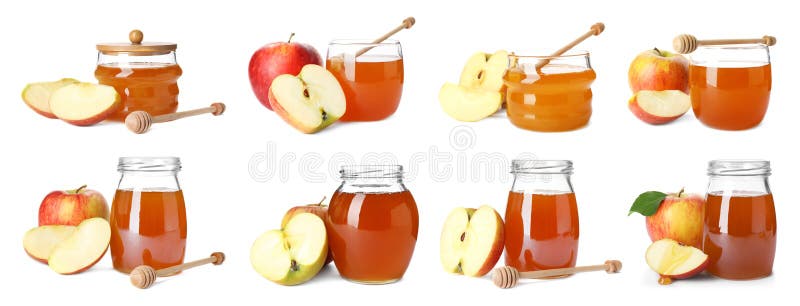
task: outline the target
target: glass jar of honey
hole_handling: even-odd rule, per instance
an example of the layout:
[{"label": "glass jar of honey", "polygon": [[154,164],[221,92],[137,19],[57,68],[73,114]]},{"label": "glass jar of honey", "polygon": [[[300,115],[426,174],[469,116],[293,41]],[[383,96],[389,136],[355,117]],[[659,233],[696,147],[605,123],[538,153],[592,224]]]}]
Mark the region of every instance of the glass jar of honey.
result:
[{"label": "glass jar of honey", "polygon": [[343,181],[332,197],[328,213],[327,225],[330,249],[337,269],[342,277],[351,281],[367,284],[384,284],[394,282],[402,278],[410,262],[416,244],[419,224],[418,210],[413,196],[403,183],[402,165],[358,165],[356,166],[343,166],[340,172]]},{"label": "glass jar of honey", "polygon": [[577,259],[579,232],[579,224],[577,203],[570,179],[573,169],[571,161],[563,160],[512,160],[513,184],[509,193],[505,216],[505,264],[521,271],[530,271],[574,267]]},{"label": "glass jar of honey", "polygon": [[181,168],[180,160],[175,157],[121,157],[119,161],[118,170],[122,173],[113,201],[110,215],[111,235],[110,247],[114,269],[127,274],[138,265],[148,265],[157,270],[183,263],[187,233],[187,226],[185,206],[183,194],[176,175]]},{"label": "glass jar of honey", "polygon": [[504,83],[507,89],[506,94],[506,110],[509,120],[516,126],[524,129],[543,132],[555,132],[575,130],[588,124],[592,113],[592,97],[591,84],[596,80],[596,75],[590,64],[589,53],[585,51],[569,51],[561,56],[510,55],[510,66],[504,78]]},{"label": "glass jar of honey", "polygon": [[766,115],[771,89],[771,66],[768,46],[763,44],[753,44],[751,45],[728,45],[700,46],[691,55],[691,63],[689,70],[690,95],[694,114],[705,125],[713,128],[725,130],[743,130],[758,126]]},{"label": "glass jar of honey", "polygon": [[703,250],[709,257],[709,264],[706,269],[710,274],[727,279],[752,279],[765,277],[771,274],[776,248],[776,235],[777,229],[775,208],[768,180],[771,170],[769,161],[747,160],[716,160],[710,162],[708,172],[710,178],[706,200],[704,219],[704,229]]},{"label": "glass jar of honey", "polygon": [[142,32],[138,30],[132,30],[129,35],[130,43],[107,43],[97,44],[98,55],[97,66],[95,76],[100,84],[108,85],[114,87],[120,95],[123,105],[120,111],[110,116],[110,120],[123,121],[128,113],[135,111],[145,111],[154,116],[176,112],[178,105],[177,99],[179,91],[177,81],[183,71],[177,63],[175,51],[177,47],[175,43],[152,42],[142,42],[143,38]]}]

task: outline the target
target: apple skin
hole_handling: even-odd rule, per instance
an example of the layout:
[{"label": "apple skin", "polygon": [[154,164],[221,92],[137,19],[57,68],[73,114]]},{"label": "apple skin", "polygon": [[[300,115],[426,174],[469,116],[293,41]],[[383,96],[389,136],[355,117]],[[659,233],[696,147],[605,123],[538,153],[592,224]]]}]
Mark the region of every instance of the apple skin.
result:
[{"label": "apple skin", "polygon": [[[316,215],[322,219],[322,220],[326,221],[328,217],[328,206],[320,204],[309,204],[311,205],[296,206],[289,209],[285,214],[282,220],[281,224],[281,228],[285,228],[286,225],[292,217],[298,214],[303,213],[311,213]],[[331,251],[329,247],[325,262],[322,266],[327,266],[333,260]]]},{"label": "apple skin", "polygon": [[260,103],[268,109],[273,109],[269,102],[269,89],[274,78],[283,74],[298,75],[303,66],[310,64],[314,64],[322,66],[322,58],[315,48],[307,44],[291,42],[294,32],[287,42],[276,42],[268,44],[255,51],[251,58],[248,69],[250,82],[253,90]]},{"label": "apple skin", "polygon": [[85,185],[77,189],[64,191],[54,191],[50,193],[45,197],[40,205],[39,212],[39,226],[50,225],[68,225],[77,226],[83,221],[90,218],[99,217],[108,220],[109,214],[109,209],[105,198],[97,191],[86,189]]},{"label": "apple skin", "polygon": [[656,91],[671,90],[680,90],[688,94],[689,92],[689,73],[688,69],[689,63],[687,59],[679,54],[661,50],[654,48],[654,49],[641,52],[633,61],[630,66],[628,72],[628,79],[631,90],[635,93],[641,90],[652,90]]},{"label": "apple skin", "polygon": [[677,194],[668,194],[659,207],[655,214],[646,217],[646,227],[651,240],[654,242],[665,238],[672,239],[684,245],[691,246],[699,249],[702,248],[703,228],[703,223],[705,200],[698,195],[680,192]]},{"label": "apple skin", "polygon": [[668,123],[674,121],[683,116],[683,114],[675,116],[669,117],[664,117],[658,116],[648,113],[642,109],[639,105],[637,101],[637,96],[635,95],[629,99],[628,106],[629,110],[638,118],[644,122],[654,125],[659,125]]}]

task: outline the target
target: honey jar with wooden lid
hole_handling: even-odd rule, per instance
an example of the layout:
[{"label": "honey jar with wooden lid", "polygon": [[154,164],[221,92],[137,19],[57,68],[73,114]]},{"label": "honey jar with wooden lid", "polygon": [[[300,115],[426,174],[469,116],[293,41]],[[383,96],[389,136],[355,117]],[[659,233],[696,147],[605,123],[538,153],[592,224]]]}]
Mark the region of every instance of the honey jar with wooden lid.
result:
[{"label": "honey jar with wooden lid", "polygon": [[145,111],[154,116],[176,112],[178,105],[178,95],[179,91],[177,81],[182,74],[182,70],[176,60],[176,44],[164,42],[143,42],[144,34],[138,30],[132,30],[129,35],[130,42],[118,43],[105,43],[97,44],[98,56],[95,76],[100,84],[112,86],[116,89],[120,96],[124,105],[119,112],[111,115],[109,119],[115,121],[123,121],[128,113],[135,111]]}]

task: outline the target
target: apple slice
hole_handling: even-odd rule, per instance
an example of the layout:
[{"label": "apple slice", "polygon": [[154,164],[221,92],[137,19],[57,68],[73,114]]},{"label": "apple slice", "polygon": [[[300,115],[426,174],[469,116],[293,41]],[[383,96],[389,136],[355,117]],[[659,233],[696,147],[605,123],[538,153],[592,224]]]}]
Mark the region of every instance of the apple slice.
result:
[{"label": "apple slice", "polygon": [[456,120],[470,122],[478,121],[492,115],[501,107],[503,99],[502,94],[496,91],[488,91],[480,89],[474,89],[450,83],[446,83],[440,88],[439,97],[440,104],[444,112]]},{"label": "apple slice", "polygon": [[118,111],[122,105],[120,96],[112,86],[87,83],[78,83],[65,86],[53,92],[50,98],[50,108],[54,115],[60,119],[68,123],[79,126],[88,126],[101,122],[110,115]]},{"label": "apple slice", "polygon": [[691,107],[691,101],[689,95],[679,90],[652,91],[648,90],[643,90],[637,92],[629,101],[628,106],[635,116],[646,123],[657,125],[667,123],[676,120],[688,111]]},{"label": "apple slice", "polygon": [[318,65],[311,64],[303,66],[298,76],[285,74],[278,76],[273,80],[269,90],[269,99],[272,109],[285,121],[303,133],[314,133],[326,127],[339,119],[346,112],[346,98],[339,82],[329,71]]},{"label": "apple slice", "polygon": [[253,268],[264,277],[276,283],[289,286],[303,283],[314,277],[322,268],[328,252],[327,234],[324,221],[316,215],[311,213],[300,213],[293,216],[282,230],[271,230],[258,237],[251,248],[250,259]]},{"label": "apple slice", "polygon": [[52,93],[61,87],[72,84],[79,83],[79,81],[71,78],[65,78],[60,80],[51,82],[40,82],[27,84],[22,92],[22,99],[27,105],[37,113],[45,117],[53,119],[57,118],[51,111],[49,104],[49,100]]},{"label": "apple slice", "polygon": [[493,268],[501,256],[504,245],[504,226],[500,215],[491,207],[484,205],[477,209],[471,208],[457,208],[451,211],[446,220],[442,232],[440,242],[440,257],[443,268],[448,272],[462,274],[475,277],[483,276]]},{"label": "apple slice", "polygon": [[46,264],[53,251],[57,246],[59,244],[76,232],[76,226],[60,225],[49,225],[34,228],[26,232],[23,239],[23,247],[28,255],[38,261]]},{"label": "apple slice", "polygon": [[111,233],[109,223],[105,219],[97,217],[84,220],[77,227],[75,232],[65,240],[57,245],[50,256],[48,260],[49,267],[54,271],[61,274],[73,274],[82,272],[88,269],[98,262],[104,255],[109,246]]},{"label": "apple slice", "polygon": [[671,239],[662,239],[651,244],[646,251],[646,261],[651,269],[667,280],[659,280],[659,282],[666,284],[670,283],[670,279],[685,279],[693,276],[703,271],[707,266],[709,262],[709,257],[700,250],[694,247],[682,245]]},{"label": "apple slice", "polygon": [[472,55],[467,61],[462,71],[460,78],[459,85],[469,88],[481,89],[486,91],[497,92],[501,92],[504,86],[503,77],[509,64],[509,55],[507,51],[500,50],[490,55],[484,52],[478,52]]}]

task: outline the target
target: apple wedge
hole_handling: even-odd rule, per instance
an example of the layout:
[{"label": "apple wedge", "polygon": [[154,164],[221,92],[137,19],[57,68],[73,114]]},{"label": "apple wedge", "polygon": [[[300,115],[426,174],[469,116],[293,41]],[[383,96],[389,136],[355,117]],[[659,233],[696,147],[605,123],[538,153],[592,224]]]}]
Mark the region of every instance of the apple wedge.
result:
[{"label": "apple wedge", "polygon": [[[646,251],[646,261],[650,268],[664,278],[673,279],[685,279],[693,276],[703,271],[707,266],[709,262],[709,257],[700,250],[694,247],[682,245],[671,239],[662,239],[651,244]],[[669,280],[664,283],[668,284]]]},{"label": "apple wedge", "polygon": [[65,86],[55,91],[50,97],[49,105],[53,114],[60,119],[68,123],[79,126],[89,126],[100,122],[104,120],[110,115],[118,111],[122,105],[120,96],[114,88],[110,86],[87,83],[78,83]]},{"label": "apple wedge", "polygon": [[80,81],[70,78],[66,78],[51,82],[40,82],[27,84],[22,92],[22,98],[26,105],[27,105],[37,113],[45,117],[53,119],[57,118],[51,111],[49,104],[50,97],[54,91],[67,85],[78,83]]},{"label": "apple wedge", "polygon": [[474,88],[492,92],[502,92],[504,85],[503,77],[509,64],[509,55],[507,51],[499,50],[493,54],[489,54],[484,52],[478,52],[472,55],[467,61],[462,71],[460,78],[459,85],[468,88]]},{"label": "apple wedge", "polygon": [[23,239],[23,246],[27,254],[34,259],[47,265],[48,259],[56,247],[77,231],[75,226],[61,225],[49,225],[34,228],[26,232]]},{"label": "apple wedge", "polygon": [[318,65],[311,64],[303,66],[298,76],[284,74],[279,76],[274,79],[269,89],[269,99],[271,107],[281,118],[292,126],[304,133],[314,133],[328,126],[339,119],[346,112],[346,100],[343,89],[336,78],[329,71]]},{"label": "apple wedge", "polygon": [[74,274],[82,272],[88,269],[98,262],[103,256],[108,248],[111,234],[109,222],[102,218],[97,217],[85,220],[78,225],[75,232],[62,242],[57,245],[48,259],[48,265],[54,271],[60,274]]},{"label": "apple wedge", "polygon": [[440,104],[445,113],[455,119],[460,121],[473,122],[483,119],[492,115],[501,107],[503,99],[502,94],[496,91],[488,91],[480,89],[469,88],[451,83],[446,83],[440,88],[439,97]]},{"label": "apple wedge", "polygon": [[641,120],[647,123],[657,125],[671,122],[679,118],[691,108],[691,101],[689,95],[679,90],[652,91],[648,90],[643,90],[637,92],[629,101],[628,106],[632,113]]},{"label": "apple wedge", "polygon": [[504,245],[504,226],[500,215],[491,207],[484,205],[477,209],[471,208],[457,208],[451,211],[446,220],[441,234],[440,245],[440,255],[441,263],[446,272],[457,273],[469,276],[478,277],[485,275],[493,268],[501,256]]},{"label": "apple wedge", "polygon": [[310,213],[300,213],[293,216],[282,230],[271,230],[259,236],[251,247],[250,260],[253,267],[258,273],[269,280],[279,284],[289,286],[303,283],[314,277],[322,268],[328,252],[327,234],[324,221],[317,215]]}]

